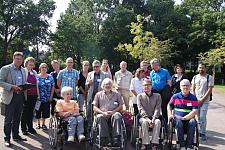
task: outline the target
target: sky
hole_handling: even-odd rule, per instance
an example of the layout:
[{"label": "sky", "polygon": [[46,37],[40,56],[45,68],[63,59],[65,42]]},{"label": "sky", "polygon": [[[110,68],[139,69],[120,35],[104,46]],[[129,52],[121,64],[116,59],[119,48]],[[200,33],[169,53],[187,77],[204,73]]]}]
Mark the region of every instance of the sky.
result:
[{"label": "sky", "polygon": [[[61,19],[60,18],[60,14],[63,13],[64,13],[68,6],[68,4],[70,0],[54,0],[56,5],[56,8],[53,15],[52,19],[50,21],[51,27],[51,31],[54,32],[56,31],[57,24],[57,20]],[[181,2],[181,0],[175,0],[175,4],[180,4]]]}]

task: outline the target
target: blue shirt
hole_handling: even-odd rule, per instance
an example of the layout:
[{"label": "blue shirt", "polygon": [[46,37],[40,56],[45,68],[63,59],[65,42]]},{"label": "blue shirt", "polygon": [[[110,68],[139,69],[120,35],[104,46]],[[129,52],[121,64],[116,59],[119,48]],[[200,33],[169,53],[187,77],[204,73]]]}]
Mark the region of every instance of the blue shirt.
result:
[{"label": "blue shirt", "polygon": [[150,80],[152,81],[152,85],[153,89],[159,91],[163,89],[167,84],[167,81],[172,79],[171,78],[171,77],[168,71],[169,70],[163,69],[165,68],[160,68],[160,70],[158,71],[152,70],[150,73]]},{"label": "blue shirt", "polygon": [[175,115],[183,117],[190,113],[193,109],[198,109],[198,101],[195,95],[191,94],[190,92],[188,96],[181,95],[183,94],[180,92],[175,94],[171,97],[171,98],[169,103],[168,104],[174,109]]},{"label": "blue shirt", "polygon": [[54,86],[54,80],[52,76],[50,75],[49,75],[46,77],[40,77],[38,74],[37,78],[38,82],[38,86],[40,98],[40,101],[44,102],[48,102],[51,95],[51,90]]},{"label": "blue shirt", "polygon": [[62,81],[61,85],[61,89],[62,88],[66,86],[72,87],[73,89],[73,98],[76,98],[76,81],[79,80],[79,72],[77,70],[73,69],[70,71],[66,68],[62,70],[61,70],[58,75],[57,78],[57,79]]},{"label": "blue shirt", "polygon": [[21,67],[17,68],[16,67],[14,64],[13,67],[16,73],[15,75],[15,79],[16,85],[22,85],[23,83],[23,77],[21,69]]}]

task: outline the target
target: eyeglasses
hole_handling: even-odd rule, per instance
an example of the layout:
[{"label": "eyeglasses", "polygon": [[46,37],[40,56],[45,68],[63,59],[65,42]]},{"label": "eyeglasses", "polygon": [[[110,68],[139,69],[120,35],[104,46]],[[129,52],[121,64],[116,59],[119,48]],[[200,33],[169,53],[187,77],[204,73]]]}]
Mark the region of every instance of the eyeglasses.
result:
[{"label": "eyeglasses", "polygon": [[72,62],[66,62],[69,63],[74,63]]},{"label": "eyeglasses", "polygon": [[93,68],[99,68],[101,66],[93,66]]},{"label": "eyeglasses", "polygon": [[187,87],[191,85],[180,85],[182,86],[186,86]]}]

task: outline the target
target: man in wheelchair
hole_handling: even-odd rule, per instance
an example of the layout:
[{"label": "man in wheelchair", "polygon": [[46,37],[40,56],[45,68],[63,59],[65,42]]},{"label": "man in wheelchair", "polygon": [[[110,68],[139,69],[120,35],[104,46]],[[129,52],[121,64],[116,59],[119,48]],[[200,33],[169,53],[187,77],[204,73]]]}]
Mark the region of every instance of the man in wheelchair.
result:
[{"label": "man in wheelchair", "polygon": [[83,117],[79,114],[79,107],[76,101],[72,100],[71,101],[73,88],[69,87],[66,86],[62,88],[61,93],[64,100],[58,100],[55,107],[56,111],[61,119],[68,122],[67,128],[68,134],[68,142],[74,142],[75,132],[78,137],[78,141],[80,142],[84,140],[85,140],[84,131],[84,121]]},{"label": "man in wheelchair", "polygon": [[[100,136],[101,138],[101,143],[105,145],[109,145],[110,137],[110,133],[112,133],[113,145],[114,146],[119,146],[121,132],[122,116],[120,112],[122,111],[123,99],[122,101],[121,95],[116,92],[112,91],[112,80],[108,78],[104,79],[101,85],[102,91],[98,92],[95,96],[93,103],[93,109],[96,114],[96,124],[99,124],[101,128]],[[112,132],[109,131],[109,124],[112,128]]]},{"label": "man in wheelchair", "polygon": [[160,117],[161,103],[161,98],[160,94],[151,92],[152,88],[151,81],[147,79],[145,79],[143,83],[144,92],[139,94],[138,93],[137,100],[138,110],[139,110],[141,118],[140,117],[141,130],[140,137],[142,140],[142,144],[146,146],[147,148],[150,144],[150,140],[149,129],[152,129],[153,131],[151,145],[152,143],[152,150],[156,150],[159,144],[159,138],[160,134],[161,122],[159,118]]},{"label": "man in wheelchair", "polygon": [[[189,80],[185,79],[184,79],[180,82],[180,86],[181,92],[173,95],[167,107],[168,113],[168,119],[173,122],[173,127],[174,125],[177,132],[178,141],[180,145],[180,149],[183,150],[189,150],[194,149],[193,147],[195,130],[197,123],[195,119],[196,114],[197,116],[198,104],[197,97],[190,93],[190,85],[191,87]],[[187,130],[187,138],[185,143],[184,139],[184,135],[185,127]]]}]

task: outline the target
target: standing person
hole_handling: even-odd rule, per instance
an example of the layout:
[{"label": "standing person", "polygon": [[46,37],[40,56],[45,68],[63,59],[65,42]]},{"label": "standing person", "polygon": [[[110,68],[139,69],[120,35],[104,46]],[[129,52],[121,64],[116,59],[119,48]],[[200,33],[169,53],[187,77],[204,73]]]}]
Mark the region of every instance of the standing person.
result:
[{"label": "standing person", "polygon": [[184,74],[184,70],[182,66],[180,64],[176,64],[174,68],[174,70],[175,74],[173,75],[171,79],[172,81],[172,92],[173,94],[181,92],[180,85],[180,81],[184,79],[188,79],[187,78]]},{"label": "standing person", "polygon": [[148,67],[149,65],[147,61],[142,61],[140,64],[140,69],[141,67],[144,71],[144,77],[148,79],[149,79],[150,71],[149,69],[148,71]]},{"label": "standing person", "polygon": [[100,65],[101,65],[100,61],[96,60],[94,60],[92,64],[93,70],[94,71],[89,72],[87,76],[85,86],[86,84],[86,89],[88,90],[87,101],[87,106],[86,111],[88,123],[89,126],[92,126],[92,119],[93,121],[92,115],[93,111],[92,107],[92,103],[96,93],[102,90],[101,87],[102,82],[104,79],[109,77],[107,73],[102,72],[100,69]]},{"label": "standing person", "polygon": [[126,108],[126,110],[129,110],[129,105],[130,93],[130,89],[129,91],[131,81],[133,77],[132,73],[126,69],[127,67],[127,63],[124,61],[123,60],[120,64],[120,70],[115,73],[115,78],[114,76],[115,84],[115,88],[118,92],[119,93],[120,93],[123,98]]},{"label": "standing person", "polygon": [[32,57],[27,57],[24,62],[25,72],[27,80],[26,82],[33,84],[37,85],[36,86],[32,88],[27,90],[27,99],[24,103],[23,110],[21,118],[21,129],[23,134],[25,135],[29,135],[29,133],[34,134],[36,134],[37,133],[35,129],[33,127],[33,114],[36,102],[38,97],[37,82],[37,72],[34,70],[35,66],[35,59]]},{"label": "standing person", "polygon": [[162,114],[165,119],[168,120],[167,113],[167,105],[172,95],[171,88],[172,84],[171,83],[171,77],[167,69],[162,68],[160,64],[160,61],[156,58],[155,58],[150,61],[150,62],[152,69],[153,69],[150,74],[150,79],[152,82],[152,84],[153,92],[158,93],[161,95],[162,101]]},{"label": "standing person", "polygon": [[198,70],[199,74],[195,75],[192,80],[192,86],[193,94],[196,95],[197,98],[200,106],[198,113],[198,121],[200,125],[200,136],[203,141],[207,140],[206,131],[207,118],[206,118],[210,99],[210,95],[214,86],[214,80],[212,76],[206,73],[206,65],[202,63],[199,63],[198,68]]},{"label": "standing person", "polygon": [[144,74],[144,70],[140,68],[139,67],[136,71],[135,76],[136,77],[131,80],[130,88],[130,92],[131,91],[133,95],[132,100],[134,112],[135,116],[136,115],[139,113],[137,105],[137,95],[143,92],[143,86]]},{"label": "standing person", "polygon": [[66,68],[60,71],[57,77],[57,84],[60,89],[62,89],[62,87],[67,86],[68,86],[73,88],[73,92],[72,99],[77,99],[76,89],[77,83],[78,85],[79,76],[79,72],[77,70],[73,69],[73,65],[74,63],[72,58],[70,57],[66,59]]},{"label": "standing person", "polygon": [[112,79],[112,76],[108,62],[108,60],[106,59],[104,59],[102,60],[101,71],[108,74],[110,79]]},{"label": "standing person", "polygon": [[[54,88],[54,91],[53,98],[59,99],[61,98],[60,93],[60,89],[57,84],[57,77],[60,70],[60,63],[56,60],[54,60],[51,62],[52,68],[55,70],[49,74],[53,77],[54,81],[54,86],[55,84]],[[57,102],[53,99],[51,102],[51,115],[54,115],[54,111],[56,103]]]},{"label": "standing person", "polygon": [[[50,103],[52,100],[54,92],[54,80],[52,76],[51,75],[47,73],[48,67],[46,63],[41,63],[39,67],[40,75],[39,73],[37,78],[38,80],[38,87],[40,98],[40,102],[41,102],[40,106],[38,110],[36,110],[36,118],[38,123],[37,128],[37,129],[41,129],[42,128],[43,130],[47,130],[47,126],[45,124],[45,119],[50,117]],[[42,126],[41,123],[41,119],[42,121]]]},{"label": "standing person", "polygon": [[15,52],[13,55],[13,63],[2,67],[0,71],[0,88],[1,86],[3,90],[2,93],[2,99],[1,97],[2,102],[5,106],[5,110],[4,129],[4,134],[5,134],[4,138],[4,142],[5,146],[10,147],[11,145],[10,141],[11,137],[11,131],[12,133],[13,139],[16,140],[22,141],[26,140],[19,135],[19,129],[20,119],[23,107],[24,102],[26,97],[26,93],[18,86],[25,84],[26,78],[25,72],[24,68],[21,67],[23,60],[23,53],[21,52]]},{"label": "standing person", "polygon": [[79,90],[78,91],[78,100],[80,112],[83,112],[84,101],[85,102],[85,106],[86,108],[86,104],[87,92],[85,88],[86,79],[88,74],[89,64],[89,62],[87,61],[83,61],[82,64],[82,70],[79,75],[78,86]]}]

